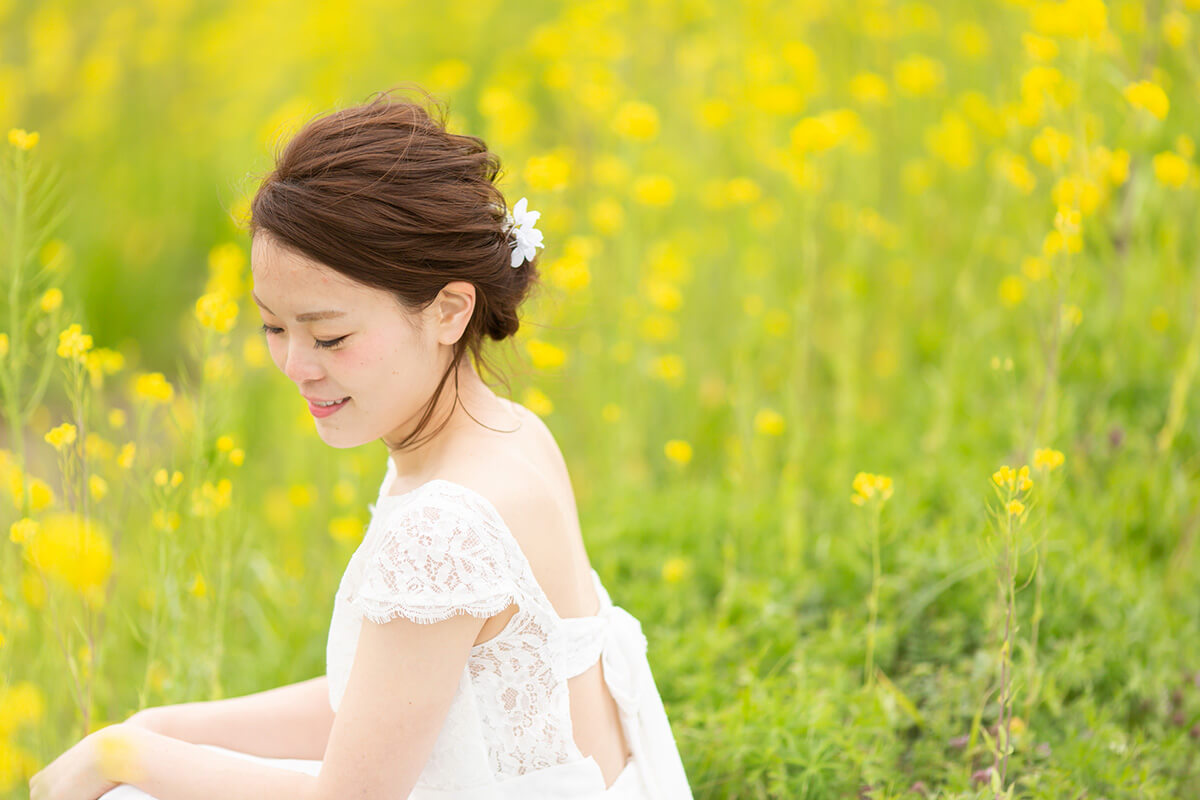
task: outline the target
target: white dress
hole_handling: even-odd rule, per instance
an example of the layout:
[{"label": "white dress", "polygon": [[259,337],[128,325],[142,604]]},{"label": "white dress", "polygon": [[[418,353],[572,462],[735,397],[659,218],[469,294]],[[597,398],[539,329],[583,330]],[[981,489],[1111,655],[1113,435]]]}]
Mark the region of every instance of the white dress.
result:
[{"label": "white dress", "polygon": [[[435,623],[462,611],[486,619],[516,602],[520,608],[499,634],[472,648],[442,730],[408,800],[556,800],[692,800],[682,761],[647,659],[647,643],[637,619],[612,602],[595,570],[591,574],[602,608],[596,616],[560,618],[537,582],[520,546],[493,505],[479,493],[459,484],[437,478],[401,495],[387,494],[396,473],[391,458],[363,541],[351,557],[335,596],[327,646],[327,670],[331,707],[336,713],[347,683],[363,618],[382,623],[399,615],[421,623]],[[567,680],[601,660],[604,679],[616,703],[631,755],[616,781],[606,789],[599,763],[579,750],[573,738]],[[202,745],[255,761],[317,775],[320,760],[272,759]],[[103,800],[142,800],[150,796],[128,785],[103,794]]]}]

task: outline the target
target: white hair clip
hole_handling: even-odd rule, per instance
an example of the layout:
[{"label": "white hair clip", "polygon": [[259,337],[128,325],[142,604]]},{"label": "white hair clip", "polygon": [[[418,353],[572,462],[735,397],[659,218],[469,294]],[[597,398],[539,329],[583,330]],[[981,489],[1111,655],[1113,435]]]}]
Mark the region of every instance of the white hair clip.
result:
[{"label": "white hair clip", "polygon": [[540,212],[527,209],[527,198],[523,197],[515,204],[511,213],[506,212],[507,229],[513,237],[511,267],[516,268],[526,261],[531,261],[535,256],[537,247],[544,247],[542,232],[533,227],[540,216]]}]

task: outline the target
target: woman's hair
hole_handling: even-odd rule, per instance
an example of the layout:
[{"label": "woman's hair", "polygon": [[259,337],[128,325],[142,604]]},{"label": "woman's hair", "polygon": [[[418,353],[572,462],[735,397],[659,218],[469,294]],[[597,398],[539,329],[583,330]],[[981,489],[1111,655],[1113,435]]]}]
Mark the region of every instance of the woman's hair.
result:
[{"label": "woman's hair", "polygon": [[449,281],[470,281],[476,291],[474,312],[415,430],[397,448],[416,447],[450,375],[454,374],[457,404],[457,368],[469,348],[477,363],[497,372],[480,354],[483,335],[500,342],[519,330],[518,308],[537,280],[536,257],[514,269],[511,265],[512,244],[505,225],[508,205],[494,181],[501,172],[499,161],[481,138],[447,132],[444,111],[427,91],[417,88],[434,106],[436,118],[422,105],[389,97],[395,88],[372,95],[369,102],[312,119],[289,142],[259,187],[250,207],[249,236],[264,230],[276,242],[364,285],[390,291],[406,309],[416,312],[428,306]]}]

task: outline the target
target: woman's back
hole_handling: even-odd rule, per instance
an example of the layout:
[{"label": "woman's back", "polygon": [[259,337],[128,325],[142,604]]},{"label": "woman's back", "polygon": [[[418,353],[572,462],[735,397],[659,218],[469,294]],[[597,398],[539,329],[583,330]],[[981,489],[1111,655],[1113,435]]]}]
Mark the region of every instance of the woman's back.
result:
[{"label": "woman's back", "polygon": [[[591,617],[601,608],[578,519],[577,508],[567,466],[551,431],[538,416],[519,404],[496,397],[505,410],[491,419],[472,413],[487,426],[471,426],[439,462],[438,473],[474,489],[492,501],[526,557],[538,583],[560,617]],[[620,723],[618,709],[604,681],[600,661],[568,681],[574,738],[582,754],[594,756],[608,784],[613,783],[630,754]],[[500,633],[516,611],[516,604],[486,622],[475,644],[482,643]],[[386,475],[383,493],[401,494],[406,488]],[[488,427],[505,431],[498,435]]]}]

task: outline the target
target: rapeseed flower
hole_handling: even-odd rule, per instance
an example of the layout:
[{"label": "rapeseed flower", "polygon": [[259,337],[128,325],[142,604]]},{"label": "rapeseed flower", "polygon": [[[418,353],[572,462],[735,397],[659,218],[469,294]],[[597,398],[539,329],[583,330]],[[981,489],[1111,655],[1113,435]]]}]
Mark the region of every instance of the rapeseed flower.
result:
[{"label": "rapeseed flower", "polygon": [[93,343],[92,336],[83,334],[81,327],[78,323],[74,323],[59,334],[59,342],[56,352],[62,358],[83,362],[83,357],[91,348]]},{"label": "rapeseed flower", "polygon": [[754,428],[759,433],[772,436],[778,436],[783,433],[786,427],[785,417],[776,410],[769,408],[762,408],[756,414],[754,420]]},{"label": "rapeseed flower", "polygon": [[134,398],[152,405],[170,403],[174,396],[173,387],[159,371],[152,373],[142,373],[137,376],[133,385]]},{"label": "rapeseed flower", "polygon": [[89,491],[93,499],[97,501],[101,500],[108,494],[109,488],[107,483],[100,475],[91,475],[89,478]]},{"label": "rapeseed flower", "polygon": [[883,475],[877,475],[866,472],[858,472],[851,483],[855,493],[851,496],[851,500],[855,505],[863,506],[877,496],[881,504],[887,501],[893,494],[893,482],[890,477]]},{"label": "rapeseed flower", "polygon": [[613,131],[623,138],[639,141],[646,141],[653,140],[659,132],[659,117],[656,108],[648,103],[637,101],[629,101],[619,107],[613,119],[612,125]]},{"label": "rapeseed flower", "polygon": [[675,556],[667,559],[663,564],[661,570],[661,577],[665,582],[673,584],[681,581],[691,572],[691,561],[684,557]]},{"label": "rapeseed flower", "polygon": [[8,355],[10,347],[9,337],[7,333],[0,333],[0,359],[2,359]]},{"label": "rapeseed flower", "polygon": [[39,137],[39,132],[27,132],[25,129],[11,128],[8,134],[8,140],[11,145],[22,150],[30,150],[38,143]]},{"label": "rapeseed flower", "polygon": [[530,188],[536,191],[559,191],[565,189],[569,184],[571,177],[571,164],[566,155],[569,151],[563,147],[542,155],[531,156],[527,161],[523,173],[524,180]]},{"label": "rapeseed flower", "polygon": [[23,544],[32,540],[37,534],[40,528],[37,522],[29,518],[22,518],[10,526],[10,540],[15,543],[19,544]]},{"label": "rapeseed flower", "polygon": [[547,342],[535,339],[526,340],[526,350],[530,357],[533,365],[536,369],[554,369],[560,367],[565,363],[566,357],[565,350]]},{"label": "rapeseed flower", "polygon": [[77,434],[77,430],[75,426],[69,423],[63,423],[49,431],[44,437],[45,441],[55,447],[55,449],[61,452],[64,447],[71,444],[75,441]]},{"label": "rapeseed flower", "polygon": [[554,411],[554,405],[550,398],[540,390],[534,387],[529,387],[523,395],[522,404],[543,418]]},{"label": "rapeseed flower", "polygon": [[1007,503],[1006,508],[1009,515],[1020,515],[1025,509],[1024,505],[1020,500],[1013,499]]},{"label": "rapeseed flower", "polygon": [[42,311],[46,313],[50,313],[62,306],[63,296],[62,290],[56,287],[44,292],[39,301],[39,305]]},{"label": "rapeseed flower", "polygon": [[685,465],[689,463],[693,454],[692,446],[685,440],[673,439],[666,442],[664,446],[664,453],[667,458],[676,464]]},{"label": "rapeseed flower", "polygon": [[1150,81],[1142,80],[1127,86],[1123,91],[1124,96],[1132,107],[1144,110],[1160,120],[1164,119],[1169,110],[1170,103],[1164,90],[1156,84]]},{"label": "rapeseed flower", "polygon": [[1190,163],[1175,152],[1165,151],[1154,155],[1153,160],[1153,169],[1157,181],[1168,188],[1177,189],[1183,188],[1187,184],[1192,171]]},{"label": "rapeseed flower", "polygon": [[1064,463],[1064,455],[1060,451],[1049,448],[1039,448],[1035,450],[1034,461],[1034,467],[1039,470],[1052,471],[1060,466]]},{"label": "rapeseed flower", "polygon": [[1030,469],[1027,464],[1016,471],[1004,464],[1000,469],[993,473],[992,478],[998,487],[1021,492],[1027,491],[1032,488],[1033,483],[1029,476]]},{"label": "rapeseed flower", "polygon": [[909,95],[916,96],[929,95],[942,86],[945,78],[945,71],[941,62],[921,54],[913,54],[899,61],[894,68],[894,80],[898,89]]},{"label": "rapeseed flower", "polygon": [[89,604],[97,607],[103,603],[103,586],[111,573],[112,551],[105,532],[97,522],[71,512],[59,512],[47,515],[42,520],[40,533],[26,544],[26,554],[33,565],[42,572],[59,580],[82,595]]},{"label": "rapeseed flower", "polygon": [[640,176],[633,182],[632,191],[634,199],[641,204],[651,206],[668,206],[674,201],[675,193],[675,184],[668,176],[660,174],[649,174]]},{"label": "rapeseed flower", "polygon": [[122,448],[117,456],[117,462],[120,467],[124,469],[130,469],[132,465],[136,452],[136,444],[133,442],[127,442]]},{"label": "rapeseed flower", "polygon": [[195,303],[195,315],[202,326],[221,333],[227,333],[234,327],[239,311],[237,303],[230,298],[223,290],[203,294]]}]

